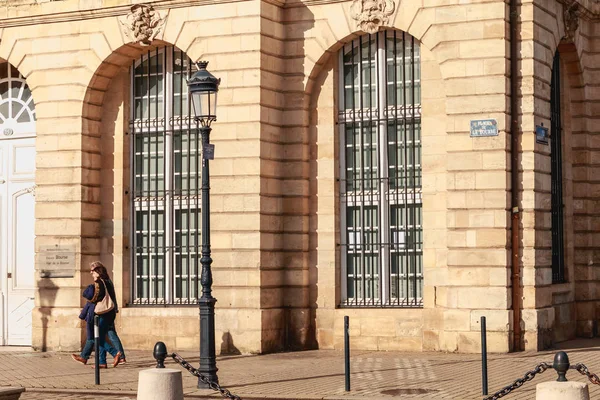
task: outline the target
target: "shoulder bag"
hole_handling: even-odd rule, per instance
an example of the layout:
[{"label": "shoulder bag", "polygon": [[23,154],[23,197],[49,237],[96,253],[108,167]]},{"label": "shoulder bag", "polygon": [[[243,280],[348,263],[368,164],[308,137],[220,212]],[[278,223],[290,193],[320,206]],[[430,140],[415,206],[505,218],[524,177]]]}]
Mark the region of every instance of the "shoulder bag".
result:
[{"label": "shoulder bag", "polygon": [[96,304],[95,309],[95,313],[100,315],[103,314],[107,313],[112,310],[114,309],[115,305],[107,289],[107,287],[103,280],[101,280],[103,285],[104,285],[105,291],[105,295],[103,299]]}]

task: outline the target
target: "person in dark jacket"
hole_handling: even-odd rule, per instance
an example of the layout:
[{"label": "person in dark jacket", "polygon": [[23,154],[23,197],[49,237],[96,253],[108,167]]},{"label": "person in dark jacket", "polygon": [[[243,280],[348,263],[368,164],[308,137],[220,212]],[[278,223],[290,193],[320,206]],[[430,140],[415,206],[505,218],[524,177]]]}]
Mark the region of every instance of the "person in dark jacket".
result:
[{"label": "person in dark jacket", "polygon": [[[106,342],[106,335],[118,351],[114,358],[113,367],[125,362],[125,357],[122,344],[116,332],[114,324],[118,307],[114,286],[108,275],[107,270],[100,261],[96,261],[91,264],[91,273],[94,279],[94,294],[90,302],[97,304],[103,300],[106,295],[109,295],[115,307],[109,311],[101,314],[94,313],[99,316],[99,344],[102,348]],[[100,351],[99,358],[101,368],[106,368],[106,351]]]},{"label": "person in dark jacket", "polygon": [[[82,295],[87,301],[78,317],[86,322],[86,334],[87,339],[83,349],[80,355],[72,354],[71,356],[74,360],[83,364],[86,364],[94,348],[94,316],[95,304],[90,302],[94,295],[95,284],[90,284],[84,290]],[[105,347],[98,350],[100,351],[109,352],[113,357],[117,355],[118,351],[107,342],[105,342]]]}]

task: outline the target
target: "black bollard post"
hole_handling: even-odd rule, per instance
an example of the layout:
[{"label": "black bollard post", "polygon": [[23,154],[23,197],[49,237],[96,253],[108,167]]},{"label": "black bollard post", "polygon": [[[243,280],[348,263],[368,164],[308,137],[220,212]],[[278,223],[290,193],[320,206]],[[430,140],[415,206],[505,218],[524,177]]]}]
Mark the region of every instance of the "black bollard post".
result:
[{"label": "black bollard post", "polygon": [[345,391],[350,391],[350,352],[349,345],[350,347],[349,338],[349,317],[344,315],[344,334],[345,356]]},{"label": "black bollard post", "polygon": [[162,342],[157,342],[154,347],[153,355],[157,362],[156,368],[165,368],[164,363],[165,360],[168,355],[166,345]]},{"label": "black bollard post", "polygon": [[557,382],[567,382],[566,374],[569,369],[570,365],[567,353],[562,351],[556,353],[553,363],[553,367],[556,371],[558,375]]},{"label": "black bollard post", "polygon": [[99,316],[95,315],[94,318],[94,338],[95,360],[95,384],[98,385],[100,384],[100,379],[99,356],[99,352],[100,354],[99,347]]},{"label": "black bollard post", "polygon": [[486,317],[482,315],[480,321],[481,327],[481,343],[482,365],[482,391],[483,395],[488,396],[488,381],[487,358],[487,348],[486,325]]}]

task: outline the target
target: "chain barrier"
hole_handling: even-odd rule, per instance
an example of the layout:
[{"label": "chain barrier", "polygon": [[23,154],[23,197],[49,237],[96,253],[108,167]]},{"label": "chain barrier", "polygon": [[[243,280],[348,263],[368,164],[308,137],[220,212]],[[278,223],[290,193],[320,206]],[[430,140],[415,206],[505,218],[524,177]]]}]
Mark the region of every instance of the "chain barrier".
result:
[{"label": "chain barrier", "polygon": [[579,363],[569,367],[571,368],[569,369],[574,369],[578,371],[581,375],[586,375],[591,383],[596,385],[600,385],[600,378],[595,374],[591,373],[588,369],[584,364]]},{"label": "chain barrier", "polygon": [[238,396],[233,394],[228,390],[222,387],[217,383],[210,381],[188,362],[176,353],[167,355],[173,358],[175,362],[179,364],[193,375],[197,377],[204,383],[214,390],[220,392],[223,398],[226,398],[236,400],[243,400]]},{"label": "chain barrier", "polygon": [[499,391],[488,397],[484,398],[484,400],[496,400],[501,398],[507,395],[516,389],[520,387],[526,382],[530,381],[538,374],[545,372],[547,369],[552,368],[552,365],[544,362],[539,364],[532,370],[527,372],[524,377],[516,380],[510,385],[503,388]]}]

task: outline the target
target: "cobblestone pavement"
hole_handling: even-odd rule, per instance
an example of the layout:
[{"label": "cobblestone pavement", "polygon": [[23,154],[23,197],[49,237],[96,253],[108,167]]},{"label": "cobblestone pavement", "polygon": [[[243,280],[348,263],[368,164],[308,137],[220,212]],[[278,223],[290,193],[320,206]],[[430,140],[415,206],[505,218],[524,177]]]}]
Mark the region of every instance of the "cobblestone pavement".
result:
[{"label": "cobblestone pavement", "polygon": [[[21,395],[20,400],[87,400],[98,400],[100,397],[96,394],[91,394],[87,395],[78,393],[51,393],[29,392],[25,392]],[[128,400],[135,399],[135,397],[113,396],[103,396],[102,399],[111,400]]]},{"label": "cobblestone pavement", "polygon": [[[351,356],[351,392],[344,392],[344,376],[343,351],[320,350],[255,356],[218,357],[220,383],[244,399],[363,399],[413,398],[426,399],[481,399],[481,355],[423,353],[352,351]],[[128,352],[128,364],[102,371],[100,386],[94,386],[94,369],[71,361],[68,353],[43,353],[19,351],[0,351],[0,386],[20,386],[31,390],[21,397],[26,400],[83,399],[120,399],[135,398],[138,372],[155,365],[150,352]],[[489,355],[489,389],[490,395],[523,375],[541,362],[551,363],[556,350],[550,351]],[[584,362],[592,373],[600,374],[600,339],[568,342],[560,346],[568,352],[572,364]],[[534,399],[536,383],[556,379],[556,373],[550,369],[504,398],[511,399]],[[209,389],[196,390],[197,379],[182,369],[186,400],[200,398],[221,398]],[[180,354],[194,365],[198,363],[197,353],[184,352]],[[567,376],[571,380],[587,382],[586,378],[575,371],[570,371]],[[590,397],[600,396],[600,386],[590,385]],[[51,389],[71,391],[63,394],[30,391]],[[167,367],[181,369],[169,358]]]}]

